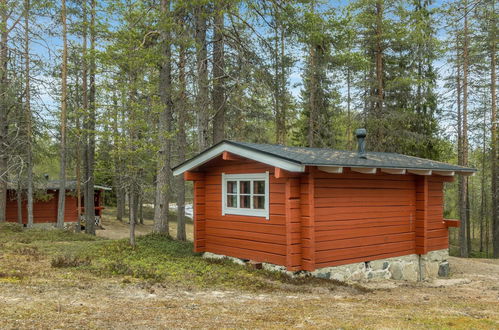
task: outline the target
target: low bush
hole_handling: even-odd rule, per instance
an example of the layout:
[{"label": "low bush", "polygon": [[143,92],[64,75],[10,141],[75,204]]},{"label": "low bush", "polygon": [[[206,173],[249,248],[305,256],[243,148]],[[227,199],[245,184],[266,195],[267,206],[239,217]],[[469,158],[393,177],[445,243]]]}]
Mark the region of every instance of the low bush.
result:
[{"label": "low bush", "polygon": [[30,257],[31,260],[38,261],[40,258],[41,254],[37,247],[36,246],[30,247],[32,246],[25,246],[27,247],[22,247],[15,250],[15,253],[19,255],[22,255]]},{"label": "low bush", "polygon": [[222,260],[213,261],[201,258],[199,253],[194,253],[192,243],[179,241],[163,236],[151,234],[137,238],[137,244],[135,248],[131,247],[126,240],[104,242],[95,252],[91,270],[103,276],[108,275],[123,275],[156,283],[165,283],[187,287],[247,289],[251,290],[260,289],[271,289],[278,285],[283,275],[262,270],[249,269],[244,266],[235,264],[227,260]]},{"label": "low bush", "polygon": [[55,268],[67,268],[72,267],[89,266],[91,263],[91,259],[88,257],[81,257],[73,255],[59,255],[54,257],[53,257],[51,261],[51,266]]}]

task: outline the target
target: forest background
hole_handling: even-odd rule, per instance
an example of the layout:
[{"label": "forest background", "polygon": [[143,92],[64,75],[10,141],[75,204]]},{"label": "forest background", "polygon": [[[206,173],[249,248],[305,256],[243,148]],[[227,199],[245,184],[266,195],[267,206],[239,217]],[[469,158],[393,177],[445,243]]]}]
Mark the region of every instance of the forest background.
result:
[{"label": "forest background", "polygon": [[[15,199],[27,202],[28,226],[32,225],[32,202],[44,195],[39,191],[47,177],[58,180],[62,190],[70,179],[78,182],[77,192],[85,201],[85,209],[93,210],[93,183],[112,186],[112,195],[108,202],[116,205],[119,221],[128,213],[132,230],[143,204],[154,204],[154,231],[185,240],[185,202],[192,199],[192,187],[172,176],[171,167],[224,139],[349,150],[355,150],[354,128],[367,127],[369,151],[396,152],[478,168],[474,177],[462,177],[446,186],[445,217],[461,219],[461,228],[451,232],[451,251],[462,256],[499,257],[499,218],[496,63],[497,47],[497,11],[494,0],[431,1],[367,0],[341,1],[298,0],[182,0],[0,0],[0,222],[4,221],[8,187],[16,190]],[[64,197],[59,200],[58,227],[64,223]],[[168,233],[168,224],[174,215],[178,224],[177,233]],[[170,202],[178,205],[177,215],[167,212]],[[95,234],[95,227],[87,224],[86,233]]]}]

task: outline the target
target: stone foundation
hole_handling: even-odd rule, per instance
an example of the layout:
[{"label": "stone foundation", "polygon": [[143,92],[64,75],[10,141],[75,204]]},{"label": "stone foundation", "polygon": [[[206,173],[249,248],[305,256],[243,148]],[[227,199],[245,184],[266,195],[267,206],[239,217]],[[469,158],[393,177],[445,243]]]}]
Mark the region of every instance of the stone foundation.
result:
[{"label": "stone foundation", "polygon": [[[312,272],[302,271],[295,272],[287,271],[286,267],[267,263],[262,263],[264,269],[271,271],[279,271],[295,277],[304,276],[314,276],[319,278],[330,279],[341,281],[367,281],[388,279],[412,281],[414,282],[439,277],[445,277],[449,276],[448,249],[432,251],[427,254],[423,255],[412,254],[403,256],[363,262],[318,269]],[[203,257],[217,259],[226,258],[238,264],[245,265],[247,261],[237,258],[220,255],[208,252],[204,252]]]}]

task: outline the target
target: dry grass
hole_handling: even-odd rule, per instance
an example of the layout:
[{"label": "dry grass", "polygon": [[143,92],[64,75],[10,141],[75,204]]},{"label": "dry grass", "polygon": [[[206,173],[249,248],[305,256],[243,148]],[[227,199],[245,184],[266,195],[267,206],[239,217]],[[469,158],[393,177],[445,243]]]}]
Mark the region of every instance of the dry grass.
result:
[{"label": "dry grass", "polygon": [[[89,240],[84,236],[53,232],[48,234],[53,240],[49,242],[43,234],[35,231],[7,231],[0,225],[0,328],[121,328],[125,329],[148,328],[284,328],[292,327],[321,328],[465,328],[488,329],[499,328],[499,261],[451,258],[452,278],[422,283],[411,283],[390,281],[370,284],[368,290],[321,280],[297,281],[248,270],[242,267],[223,263],[208,263],[187,251],[185,247],[174,242],[164,244],[148,236],[142,240],[149,240],[150,250],[139,247],[136,255],[122,262],[134,269],[151,269],[155,259],[151,255],[155,251],[166,255],[158,259],[162,264],[174,263],[165,273],[166,277],[153,280],[132,274],[111,274],[99,266],[105,261],[95,258],[90,266],[57,268],[51,266],[52,258],[69,252],[78,256],[101,254],[105,260],[113,262],[123,253],[131,253],[119,242],[104,240]],[[199,269],[198,279],[188,278],[184,282],[185,267],[202,267],[210,269]],[[119,249],[103,254],[103,249],[111,248]],[[136,260],[145,260],[140,265],[135,264]]]}]

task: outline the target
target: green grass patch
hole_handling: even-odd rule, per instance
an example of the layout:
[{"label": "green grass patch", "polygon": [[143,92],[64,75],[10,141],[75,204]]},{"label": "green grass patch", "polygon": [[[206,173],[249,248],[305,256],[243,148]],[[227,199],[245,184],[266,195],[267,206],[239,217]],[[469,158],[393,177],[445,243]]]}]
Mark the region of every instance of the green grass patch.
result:
[{"label": "green grass patch", "polygon": [[110,241],[101,246],[96,257],[96,262],[92,264],[91,270],[101,274],[124,275],[147,280],[155,283],[164,282],[189,287],[198,287],[205,288],[209,287],[228,288],[269,289],[275,286],[271,281],[280,279],[284,275],[260,270],[253,270],[241,265],[237,265],[228,260],[219,260],[213,261],[201,258],[200,254],[194,253],[192,243],[179,241],[163,236],[151,234],[138,238],[136,247],[132,248],[126,240]]},{"label": "green grass patch", "polygon": [[48,229],[34,228],[28,229],[18,224],[10,223],[0,224],[0,243],[7,242],[18,241],[22,243],[28,244],[32,242],[43,241],[59,242],[78,241],[93,241],[100,240],[100,238],[82,233],[75,233],[61,229]]},{"label": "green grass patch", "polygon": [[238,265],[227,259],[213,260],[202,258],[199,253],[193,253],[193,243],[179,241],[164,236],[151,234],[137,238],[136,247],[131,247],[127,240],[110,240],[84,234],[60,230],[27,229],[11,224],[1,224],[0,229],[0,244],[4,250],[12,255],[24,256],[26,260],[35,261],[44,258],[50,260],[51,268],[71,268],[75,271],[90,272],[96,276],[105,277],[121,276],[127,279],[137,279],[149,282],[186,288],[219,288],[268,291],[285,286],[288,290],[307,290],[310,286],[337,287],[338,283],[314,278],[300,279],[293,279],[282,273],[253,269],[242,265]]},{"label": "green grass patch", "polygon": [[[185,288],[227,289],[271,291],[277,289],[283,289],[289,291],[309,291],[312,287],[317,286],[333,290],[339,286],[343,286],[347,284],[312,277],[302,278],[292,278],[282,273],[259,270],[236,264],[227,259],[203,259],[199,253],[193,253],[193,243],[175,240],[166,236],[151,234],[137,238],[135,247],[131,247],[127,240],[110,240],[84,234],[54,229],[28,229],[12,224],[0,224],[0,247],[12,255],[23,256],[28,262],[35,262],[41,259],[49,260],[52,269],[69,268],[76,272],[88,272],[99,277],[123,277],[124,282],[133,279],[168,286],[173,286]],[[357,292],[364,291],[351,287]]]}]

